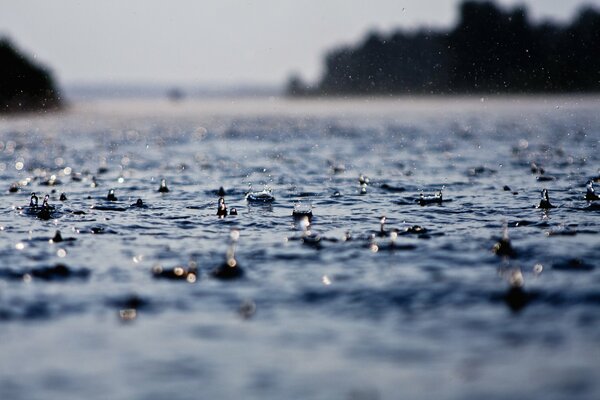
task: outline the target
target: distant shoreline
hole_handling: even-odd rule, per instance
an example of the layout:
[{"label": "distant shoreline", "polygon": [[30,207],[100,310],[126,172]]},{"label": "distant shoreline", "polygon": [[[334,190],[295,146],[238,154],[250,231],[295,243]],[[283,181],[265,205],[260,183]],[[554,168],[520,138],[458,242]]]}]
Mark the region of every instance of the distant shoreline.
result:
[{"label": "distant shoreline", "polygon": [[273,96],[258,96],[188,97],[180,101],[174,102],[165,97],[101,97],[95,98],[73,99],[59,109],[51,111],[42,110],[0,114],[0,121],[24,120],[42,118],[60,118],[73,114],[89,115],[90,117],[127,115],[143,118],[189,116],[203,115],[208,118],[236,113],[241,117],[259,114],[286,117],[292,117],[300,115],[322,115],[334,110],[342,115],[350,113],[366,114],[379,113],[392,116],[399,111],[413,111],[421,112],[434,109],[442,113],[462,112],[466,108],[489,110],[510,108],[519,103],[528,104],[551,112],[570,109],[600,107],[600,93],[561,93],[552,95],[538,94],[507,94],[478,96],[461,94],[441,95],[345,96],[326,96],[292,97],[283,95]]},{"label": "distant shoreline", "polygon": [[544,96],[536,95],[514,96],[492,96],[486,97],[462,95],[450,96],[403,96],[381,97],[358,96],[350,97],[328,97],[294,98],[285,96],[253,98],[249,97],[215,98],[192,98],[175,103],[163,98],[147,99],[102,99],[74,102],[71,110],[75,112],[81,111],[93,114],[97,112],[108,115],[117,114],[135,114],[139,116],[154,116],[193,115],[202,114],[208,117],[230,114],[239,114],[240,116],[260,114],[284,117],[289,116],[326,114],[333,108],[342,114],[363,112],[367,115],[373,112],[392,115],[401,110],[424,110],[437,109],[441,112],[460,112],[465,109],[476,108],[491,110],[495,108],[501,109],[521,103],[535,105],[550,112],[563,109],[600,107],[600,93],[596,94]]},{"label": "distant shoreline", "polygon": [[[192,84],[119,84],[98,82],[100,83],[77,83],[64,85],[64,90],[67,98],[73,100],[106,98],[107,99],[157,99],[166,98],[178,101],[185,101],[186,99],[203,98],[252,97],[267,97],[283,95],[284,91],[282,86],[245,84],[226,86],[217,85],[213,86]],[[175,92],[180,95],[176,98],[172,98]]]}]

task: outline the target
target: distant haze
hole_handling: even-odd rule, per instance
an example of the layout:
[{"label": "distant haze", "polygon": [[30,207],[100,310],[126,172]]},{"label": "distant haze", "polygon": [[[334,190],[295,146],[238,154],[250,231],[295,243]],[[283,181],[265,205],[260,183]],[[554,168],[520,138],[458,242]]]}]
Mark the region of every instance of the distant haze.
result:
[{"label": "distant haze", "polygon": [[[386,32],[396,28],[447,27],[455,22],[458,1],[410,0],[381,0],[357,3],[340,0],[310,1],[251,1],[215,0],[198,2],[188,1],[131,0],[125,1],[19,0],[2,2],[0,6],[0,35],[9,36],[20,48],[52,68],[60,83],[69,85],[99,83],[117,84],[204,85],[211,87],[245,85],[283,85],[291,73],[297,73],[308,80],[315,80],[321,73],[323,53],[337,45],[356,42],[372,29]],[[583,1],[575,0],[502,0],[495,3],[507,6],[526,4],[530,18],[567,21],[584,3],[600,7],[600,0]]]}]

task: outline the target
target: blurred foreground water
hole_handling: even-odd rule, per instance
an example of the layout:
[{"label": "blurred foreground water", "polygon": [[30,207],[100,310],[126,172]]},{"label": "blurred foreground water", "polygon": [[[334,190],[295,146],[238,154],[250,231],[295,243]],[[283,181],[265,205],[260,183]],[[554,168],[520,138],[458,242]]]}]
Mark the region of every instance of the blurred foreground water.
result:
[{"label": "blurred foreground water", "polygon": [[[0,399],[363,399],[598,398],[600,394],[600,202],[585,201],[586,182],[600,176],[600,97],[518,98],[412,98],[385,100],[312,100],[252,99],[169,102],[151,101],[103,101],[75,104],[65,113],[42,116],[3,117],[0,121],[0,365]],[[232,229],[240,229],[235,258],[245,274],[240,279],[222,280],[210,275],[226,258]],[[49,193],[50,219],[43,219],[27,208],[33,191],[41,201]],[[501,238],[505,221],[514,253],[512,257],[495,255],[492,249]],[[271,187],[275,202],[248,203],[245,192],[262,190]],[[237,208],[238,216],[216,217],[220,186],[228,209]],[[443,189],[443,202],[420,205],[420,195],[430,196]],[[292,217],[293,208],[312,213],[311,225]],[[536,208],[545,187],[555,208]],[[174,278],[193,271],[193,279],[167,279],[167,271]],[[164,178],[169,192],[157,191]],[[384,234],[379,233],[381,217],[385,216]],[[105,199],[112,188],[117,201]],[[63,241],[51,240],[59,229]],[[131,207],[140,198],[145,207]]]}]

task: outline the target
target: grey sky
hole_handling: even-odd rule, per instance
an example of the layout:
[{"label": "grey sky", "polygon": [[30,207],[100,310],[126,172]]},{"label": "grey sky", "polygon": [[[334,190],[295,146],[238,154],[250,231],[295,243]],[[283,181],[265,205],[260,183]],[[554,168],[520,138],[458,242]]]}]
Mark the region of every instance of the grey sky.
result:
[{"label": "grey sky", "polygon": [[[56,0],[0,0],[0,35],[8,35],[23,49],[51,67],[62,83],[154,83],[232,85],[241,83],[268,84],[282,84],[291,72],[297,72],[309,80],[317,79],[322,67],[322,54],[338,44],[355,42],[371,29],[377,29],[385,32],[397,27],[406,28],[421,26],[447,27],[455,22],[457,0],[386,0],[356,1],[340,0],[302,1],[280,0],[265,1],[207,0],[203,1],[113,0],[94,1]],[[499,0],[503,5],[526,4],[533,19],[549,18],[564,21],[571,18],[581,4],[592,4],[600,8],[600,0]]]}]

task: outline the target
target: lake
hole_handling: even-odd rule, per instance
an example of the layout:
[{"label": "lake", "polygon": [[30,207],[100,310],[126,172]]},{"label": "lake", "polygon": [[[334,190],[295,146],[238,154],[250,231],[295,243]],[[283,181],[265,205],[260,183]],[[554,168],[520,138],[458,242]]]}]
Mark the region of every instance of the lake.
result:
[{"label": "lake", "polygon": [[[252,98],[169,101],[153,100],[100,100],[75,103],[64,112],[41,116],[23,115],[0,118],[0,260],[0,399],[345,399],[587,399],[600,397],[600,201],[585,201],[587,182],[600,176],[600,96],[524,97],[413,97],[386,99],[289,100],[277,98]],[[270,190],[275,201],[248,201],[246,193]],[[216,216],[221,195],[229,212],[235,207],[238,215]],[[227,261],[244,274],[222,280]],[[539,208],[542,189],[547,189],[552,208]],[[29,208],[31,193],[35,191],[39,206]],[[169,191],[158,192],[163,178]],[[511,242],[502,241],[504,225]]]}]

